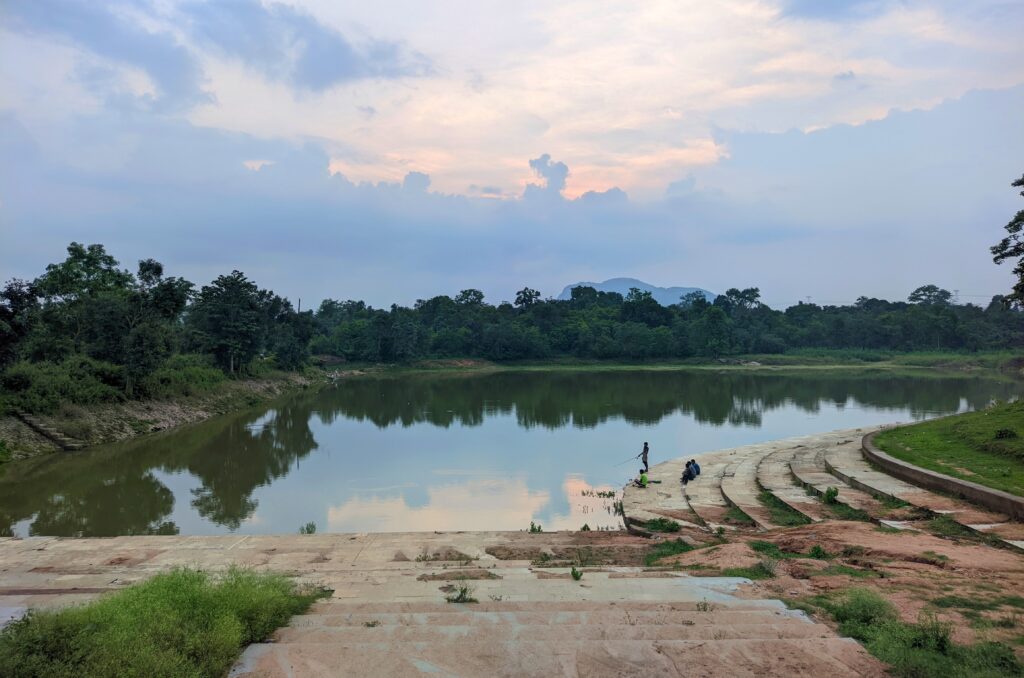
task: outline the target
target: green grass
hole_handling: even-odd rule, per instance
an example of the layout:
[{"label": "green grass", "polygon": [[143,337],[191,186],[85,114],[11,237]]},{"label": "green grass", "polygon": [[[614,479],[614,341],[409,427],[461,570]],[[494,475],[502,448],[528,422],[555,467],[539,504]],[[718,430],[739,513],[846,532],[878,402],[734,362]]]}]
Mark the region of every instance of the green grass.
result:
[{"label": "green grass", "polygon": [[767,508],[774,524],[782,526],[796,526],[808,524],[812,521],[806,516],[792,508],[779,499],[772,493],[768,491],[761,491],[758,496],[759,502]]},{"label": "green grass", "polygon": [[814,574],[828,576],[843,575],[855,578],[878,578],[882,576],[879,572],[873,570],[856,568],[841,564],[832,564]]},{"label": "green grass", "polygon": [[721,570],[720,575],[728,577],[741,577],[753,580],[769,579],[775,576],[775,560],[764,560],[752,566],[744,567],[728,568]]},{"label": "green grass", "polygon": [[645,566],[654,566],[657,562],[663,558],[688,552],[695,548],[681,539],[666,541],[656,544],[645,556]]},{"label": "green grass", "polygon": [[869,514],[861,509],[857,509],[845,504],[836,502],[824,504],[836,519],[843,520],[870,522],[871,519]]},{"label": "green grass", "polygon": [[801,558],[824,559],[828,559],[833,556],[827,552],[819,545],[815,545],[809,549],[807,554],[796,552],[790,552],[781,550],[777,545],[771,542],[759,540],[748,541],[748,546],[754,551],[767,557],[777,560]]},{"label": "green grass", "polygon": [[946,537],[973,537],[976,535],[971,530],[946,515],[938,515],[927,521],[928,530],[939,536]]},{"label": "green grass", "polygon": [[997,405],[987,409],[888,430],[878,435],[874,440],[878,447],[893,456],[918,466],[1024,497],[1024,399],[1011,403]]},{"label": "green grass", "polygon": [[4,440],[0,440],[0,464],[3,464],[11,459],[11,454]]},{"label": "green grass", "polygon": [[915,624],[900,621],[894,606],[874,591],[863,589],[852,589],[836,600],[821,599],[815,602],[830,613],[839,625],[839,632],[861,641],[871,654],[890,665],[892,675],[908,678],[970,677],[1023,676],[1024,668],[1010,647],[1002,643],[984,642],[968,646],[954,643],[950,636],[952,626],[924,613]]},{"label": "green grass", "polygon": [[648,530],[655,532],[677,532],[681,529],[679,523],[666,518],[656,518],[645,522],[644,527]]},{"label": "green grass", "polygon": [[174,677],[223,676],[245,645],[263,640],[295,614],[303,612],[324,592],[300,589],[285,576],[234,569],[221,576],[183,569],[153,577],[148,581],[86,605],[45,612],[33,612],[0,632],[0,676],[45,676],[49,678],[148,676]]},{"label": "green grass", "polygon": [[1005,606],[1021,609],[1024,608],[1024,598],[1016,595],[1001,596],[987,599],[977,598],[968,598],[961,596],[950,595],[937,598],[930,602],[937,607],[944,608],[952,608],[966,610],[989,611]]},{"label": "green grass", "polygon": [[724,521],[728,523],[740,524],[746,526],[754,526],[755,523],[751,517],[739,508],[735,506],[730,506],[724,517]]}]

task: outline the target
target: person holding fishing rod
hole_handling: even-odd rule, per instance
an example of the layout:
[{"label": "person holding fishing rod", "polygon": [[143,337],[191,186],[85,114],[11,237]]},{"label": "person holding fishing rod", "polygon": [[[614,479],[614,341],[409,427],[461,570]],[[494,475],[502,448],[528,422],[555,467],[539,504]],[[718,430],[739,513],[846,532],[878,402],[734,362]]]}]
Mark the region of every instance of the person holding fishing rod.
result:
[{"label": "person holding fishing rod", "polygon": [[616,466],[628,463],[638,458],[640,458],[644,466],[644,470],[645,472],[649,470],[648,458],[649,450],[648,442],[644,442],[642,451],[637,455],[628,459],[618,463]]}]

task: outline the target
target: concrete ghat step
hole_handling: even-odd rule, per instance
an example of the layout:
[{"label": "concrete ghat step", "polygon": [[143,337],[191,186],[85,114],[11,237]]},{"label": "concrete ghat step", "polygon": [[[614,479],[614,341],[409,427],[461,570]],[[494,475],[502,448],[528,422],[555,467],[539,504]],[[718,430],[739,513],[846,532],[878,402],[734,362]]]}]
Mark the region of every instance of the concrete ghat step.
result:
[{"label": "concrete ghat step", "polygon": [[469,625],[493,626],[498,625],[522,626],[639,625],[653,626],[740,624],[787,624],[809,625],[811,621],[799,611],[756,609],[752,610],[716,609],[706,612],[691,610],[639,610],[628,607],[616,609],[606,605],[601,609],[582,611],[552,610],[548,611],[480,612],[473,611],[474,605],[446,604],[449,609],[431,612],[405,613],[363,611],[359,612],[343,612],[344,606],[337,606],[328,613],[317,613],[298,616],[291,620],[290,626],[295,628],[306,627],[362,627],[368,622],[377,622],[378,626],[446,625],[450,626]]},{"label": "concrete ghat step", "polygon": [[852,443],[829,448],[824,454],[824,463],[829,471],[849,484],[876,497],[891,497],[934,513],[945,515],[960,524],[977,532],[991,535],[1016,548],[1016,541],[1024,540],[1024,524],[1013,522],[1007,516],[983,509],[964,501],[940,495],[915,486],[875,469],[863,458],[860,440]]},{"label": "concrete ghat step", "polygon": [[621,676],[713,676],[750,677],[766,675],[828,675],[832,677],[885,675],[877,663],[852,640],[836,638],[807,638],[795,640],[627,641],[502,641],[469,642],[462,640],[432,643],[357,643],[340,645],[313,643],[258,644],[248,647],[229,675],[235,678],[258,676],[262,678],[335,676],[339,675],[402,676],[426,674],[467,677],[542,675]]},{"label": "concrete ghat step", "polygon": [[818,523],[831,517],[818,499],[808,495],[806,489],[796,482],[789,465],[801,447],[777,450],[762,459],[757,469],[757,481],[760,486],[793,509]]},{"label": "concrete ghat step", "polygon": [[[615,601],[571,600],[504,601],[494,602],[482,598],[479,603],[463,605],[447,603],[443,601],[377,602],[346,602],[336,599],[318,602],[309,610],[310,614],[328,615],[335,614],[387,613],[400,614],[467,612],[470,606],[473,614],[488,613],[584,613],[622,611],[634,614],[641,612],[663,613],[678,612],[699,612],[709,601],[717,611],[777,611],[787,614],[799,614],[788,610],[781,601],[769,599],[741,599],[710,589],[695,589],[687,594],[688,600],[667,603],[663,602],[637,600]],[[641,582],[647,584],[665,581],[654,579]],[[748,580],[730,577],[732,582],[743,582]],[[695,580],[712,580],[716,578],[695,578]]]},{"label": "concrete ghat step", "polygon": [[771,519],[770,511],[757,500],[760,490],[756,479],[758,466],[762,459],[772,451],[773,447],[767,446],[762,449],[755,449],[742,458],[730,464],[726,469],[722,479],[721,491],[726,501],[742,510],[753,519],[759,529],[768,530],[778,527]]},{"label": "concrete ghat step", "polygon": [[724,518],[730,506],[722,493],[721,486],[723,475],[730,462],[736,458],[736,452],[731,453],[707,455],[700,459],[701,475],[683,487],[689,505],[704,524],[713,530],[721,526],[728,530],[735,529],[733,525],[725,524]]},{"label": "concrete ghat step", "polygon": [[800,484],[818,495],[823,495],[829,487],[835,487],[838,491],[838,502],[870,513],[877,513],[881,504],[876,499],[867,493],[853,488],[840,479],[828,472],[824,462],[824,449],[806,448],[798,451],[794,457],[790,465],[793,475]]},{"label": "concrete ghat step", "polygon": [[807,623],[790,623],[649,625],[633,624],[605,625],[557,625],[547,624],[502,626],[493,624],[390,626],[370,627],[316,627],[300,626],[283,628],[274,635],[274,642],[325,643],[388,642],[486,641],[498,639],[505,641],[545,641],[549,642],[600,641],[761,639],[790,639],[831,637],[835,635],[825,626]]}]

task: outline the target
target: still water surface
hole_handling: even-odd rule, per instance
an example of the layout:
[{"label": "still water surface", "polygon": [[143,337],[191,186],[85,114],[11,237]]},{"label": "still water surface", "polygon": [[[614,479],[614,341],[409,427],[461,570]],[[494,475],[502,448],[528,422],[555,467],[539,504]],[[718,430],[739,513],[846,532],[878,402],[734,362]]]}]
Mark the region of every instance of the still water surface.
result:
[{"label": "still water surface", "polygon": [[790,374],[638,370],[634,371],[503,372],[492,374],[450,374],[354,379],[318,393],[298,395],[266,407],[119,444],[7,465],[0,479],[0,534],[92,536],[154,533],[207,534],[292,533],[311,520],[323,532],[444,530],[520,530],[535,520],[547,530],[617,526],[610,500],[591,495],[620,486],[638,470],[637,462],[623,463],[650,442],[652,464],[667,458],[833,429],[919,419],[983,406],[994,398],[1004,399],[1024,393],[1024,384],[977,377],[828,373]]}]

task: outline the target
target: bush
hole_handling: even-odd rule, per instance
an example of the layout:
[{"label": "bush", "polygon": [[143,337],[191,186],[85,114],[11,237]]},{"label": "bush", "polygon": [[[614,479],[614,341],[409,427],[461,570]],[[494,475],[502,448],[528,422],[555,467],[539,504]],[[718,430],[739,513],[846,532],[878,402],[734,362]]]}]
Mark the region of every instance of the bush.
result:
[{"label": "bush", "polygon": [[675,521],[665,518],[661,517],[649,520],[644,523],[644,527],[650,531],[659,532],[678,532],[680,529],[680,525]]},{"label": "bush", "polygon": [[163,366],[144,378],[139,386],[140,394],[152,398],[168,398],[176,396],[189,396],[207,392],[216,388],[226,380],[224,373],[213,365],[209,356],[189,354],[175,355],[167,360]]},{"label": "bush", "polygon": [[955,676],[1024,676],[1024,669],[1010,647],[1000,643],[986,642],[970,646],[957,645],[950,639],[951,624],[939,620],[932,614],[922,613],[917,623],[907,623],[899,620],[894,607],[877,593],[863,589],[852,589],[838,602],[824,605],[839,624],[840,633],[850,636],[864,643],[871,654],[890,664],[894,675],[915,678]]},{"label": "bush", "polygon": [[0,386],[6,393],[7,407],[33,412],[52,413],[64,402],[85,405],[125,400],[125,373],[122,367],[76,354],[59,363],[22,361],[14,364],[0,375]]},{"label": "bush", "polygon": [[291,616],[304,611],[322,593],[300,591],[284,576],[234,569],[216,579],[202,572],[182,569],[155,578],[87,605],[55,611],[33,612],[0,632],[0,676],[39,676],[76,678],[80,676],[223,676],[245,645],[265,639],[274,629],[287,623]]}]

